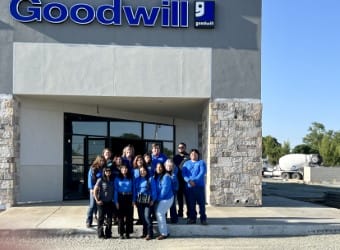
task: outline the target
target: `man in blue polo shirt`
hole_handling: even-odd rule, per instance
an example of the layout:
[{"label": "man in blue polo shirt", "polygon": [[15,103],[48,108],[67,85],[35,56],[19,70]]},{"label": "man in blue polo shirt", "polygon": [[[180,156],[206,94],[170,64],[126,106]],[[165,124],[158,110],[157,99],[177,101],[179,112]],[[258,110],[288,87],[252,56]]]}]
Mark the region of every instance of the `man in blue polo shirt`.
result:
[{"label": "man in blue polo shirt", "polygon": [[195,224],[197,217],[196,206],[196,202],[199,206],[200,220],[202,225],[207,225],[207,219],[205,207],[205,177],[207,170],[205,162],[203,160],[199,160],[199,151],[196,149],[192,149],[190,153],[190,160],[186,161],[183,166],[182,171],[183,178],[186,183],[186,188],[189,202],[188,207],[189,207],[188,224]]}]

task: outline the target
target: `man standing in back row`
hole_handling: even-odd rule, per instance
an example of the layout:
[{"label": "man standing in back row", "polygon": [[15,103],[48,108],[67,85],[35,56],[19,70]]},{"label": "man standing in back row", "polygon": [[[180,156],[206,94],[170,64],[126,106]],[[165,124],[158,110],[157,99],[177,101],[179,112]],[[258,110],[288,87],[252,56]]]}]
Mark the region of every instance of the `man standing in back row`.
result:
[{"label": "man standing in back row", "polygon": [[184,194],[186,205],[187,203],[187,217],[188,215],[188,203],[187,196],[185,193],[185,182],[182,175],[182,168],[185,161],[189,160],[189,155],[186,151],[186,145],[184,142],[180,142],[177,147],[178,153],[173,159],[175,165],[177,166],[178,170],[177,179],[178,177],[179,187],[177,192],[178,212],[178,217],[183,217],[183,209],[184,207],[183,196]]}]

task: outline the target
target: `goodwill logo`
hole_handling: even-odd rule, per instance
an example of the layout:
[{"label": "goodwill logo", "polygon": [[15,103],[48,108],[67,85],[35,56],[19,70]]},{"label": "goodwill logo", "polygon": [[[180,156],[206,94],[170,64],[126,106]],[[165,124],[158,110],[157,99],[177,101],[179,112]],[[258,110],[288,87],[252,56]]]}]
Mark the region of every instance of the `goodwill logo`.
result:
[{"label": "goodwill logo", "polygon": [[[160,0],[160,6],[151,7],[124,5],[123,0],[111,0],[112,3],[100,5],[97,8],[89,4],[81,3],[77,3],[71,6],[67,6],[59,2],[53,2],[44,3],[40,0],[11,0],[9,8],[12,16],[17,21],[26,23],[33,22],[40,22],[44,21],[50,23],[56,24],[65,22],[69,20],[80,25],[91,24],[94,20],[103,25],[111,25],[115,26],[122,25],[122,19],[130,26],[143,26],[154,27],[158,21],[162,27],[185,28],[189,27],[189,0]],[[214,6],[214,1],[197,1],[195,4],[195,28],[213,28],[214,18]]]},{"label": "goodwill logo", "polygon": [[215,8],[215,2],[210,0],[208,1],[196,1],[195,4],[195,28],[207,28],[209,29],[214,28],[215,22],[215,18],[214,14]]}]

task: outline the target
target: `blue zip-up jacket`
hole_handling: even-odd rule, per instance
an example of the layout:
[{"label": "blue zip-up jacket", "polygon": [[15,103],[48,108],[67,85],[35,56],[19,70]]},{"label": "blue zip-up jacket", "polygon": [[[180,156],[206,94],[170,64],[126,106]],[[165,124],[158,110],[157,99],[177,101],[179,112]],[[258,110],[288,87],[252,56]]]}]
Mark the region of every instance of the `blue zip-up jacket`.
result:
[{"label": "blue zip-up jacket", "polygon": [[134,180],[134,186],[135,190],[134,195],[134,200],[137,200],[137,197],[139,193],[143,194],[147,194],[151,196],[151,200],[154,201],[155,201],[157,197],[156,191],[153,187],[152,189],[152,180],[150,177],[148,181],[145,177],[143,177],[140,176]]},{"label": "blue zip-up jacket", "polygon": [[[118,201],[118,194],[121,193],[131,193],[133,198],[134,196],[133,179],[123,178],[117,177],[114,182],[114,188],[115,186],[114,193],[114,202],[117,203]],[[135,202],[135,200],[132,201]]]},{"label": "blue zip-up jacket", "polygon": [[161,179],[160,175],[156,180],[156,183],[157,201],[166,200],[170,199],[173,196],[172,183],[170,175],[166,173]]},{"label": "blue zip-up jacket", "polygon": [[183,177],[189,188],[191,187],[189,183],[189,181],[194,181],[197,186],[203,186],[205,185],[205,181],[204,179],[207,170],[205,162],[202,160],[195,161],[189,160],[185,162],[182,169],[182,173]]},{"label": "blue zip-up jacket", "polygon": [[177,192],[179,188],[179,184],[177,175],[178,171],[178,168],[176,166],[172,174],[170,175],[172,183],[172,188],[174,193],[178,193]]},{"label": "blue zip-up jacket", "polygon": [[101,169],[99,170],[98,171],[94,177],[94,168],[90,167],[89,171],[88,172],[88,189],[94,189],[94,187],[98,179],[102,177],[102,171]]}]

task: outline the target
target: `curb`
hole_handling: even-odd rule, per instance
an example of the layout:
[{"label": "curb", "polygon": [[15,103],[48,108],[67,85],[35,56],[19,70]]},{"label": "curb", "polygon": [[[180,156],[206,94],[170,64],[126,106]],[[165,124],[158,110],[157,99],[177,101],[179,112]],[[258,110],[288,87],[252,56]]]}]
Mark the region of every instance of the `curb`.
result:
[{"label": "curb", "polygon": [[[294,236],[321,235],[334,234],[340,234],[340,225],[336,224],[311,224],[307,225],[303,224],[294,224],[290,225],[209,225],[205,226],[199,225],[190,225],[190,227],[183,225],[168,225],[170,236],[173,237],[183,238],[188,237],[260,237],[273,236],[271,237]],[[91,229],[26,229],[8,230],[6,229],[0,230],[0,237],[48,237],[55,237],[96,236],[96,229],[95,227]],[[142,227],[138,226],[134,228],[133,238],[142,234]],[[116,235],[115,228],[113,228],[114,235]],[[154,232],[157,232],[156,226]]]}]

